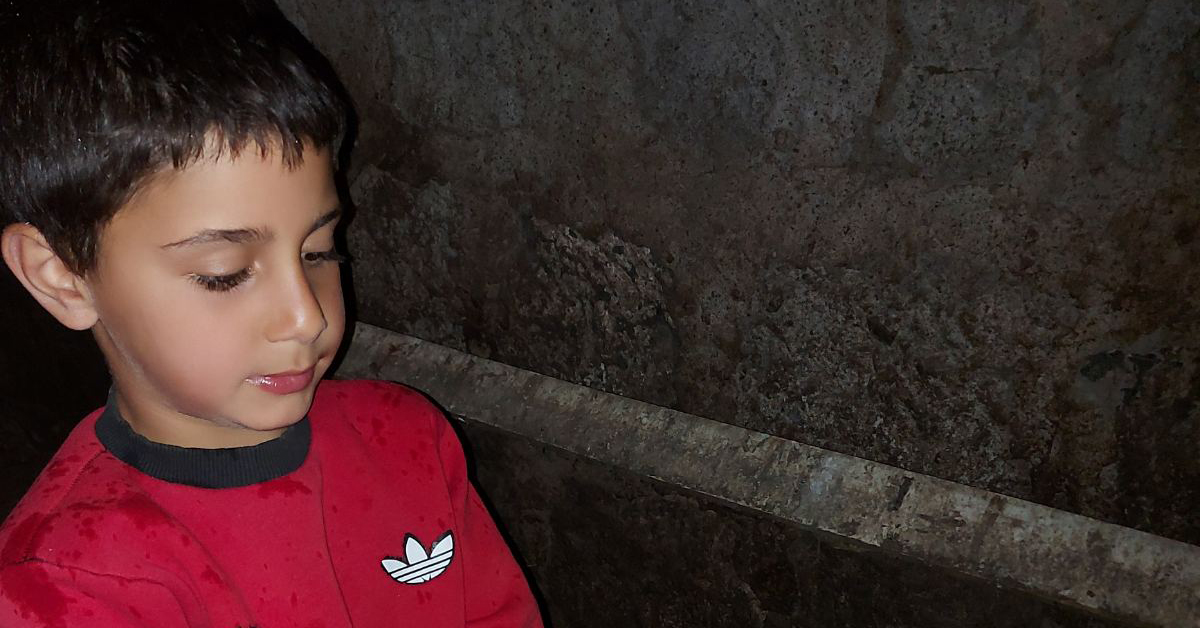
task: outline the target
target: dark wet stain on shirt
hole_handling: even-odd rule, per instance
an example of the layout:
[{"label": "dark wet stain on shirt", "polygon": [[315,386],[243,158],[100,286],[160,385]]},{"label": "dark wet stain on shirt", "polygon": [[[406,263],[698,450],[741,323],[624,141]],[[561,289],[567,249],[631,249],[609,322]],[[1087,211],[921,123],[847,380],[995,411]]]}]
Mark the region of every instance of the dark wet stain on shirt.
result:
[{"label": "dark wet stain on shirt", "polygon": [[262,498],[267,498],[277,495],[281,495],[285,497],[289,497],[296,494],[307,495],[313,494],[311,489],[302,483],[294,479],[286,477],[282,477],[267,482],[261,485],[258,489],[258,496]]},{"label": "dark wet stain on shirt", "polygon": [[67,607],[71,600],[51,579],[43,569],[34,564],[17,574],[15,570],[0,572],[0,586],[17,605],[17,609],[23,620],[35,620],[30,623],[48,628],[66,628],[65,619]]}]

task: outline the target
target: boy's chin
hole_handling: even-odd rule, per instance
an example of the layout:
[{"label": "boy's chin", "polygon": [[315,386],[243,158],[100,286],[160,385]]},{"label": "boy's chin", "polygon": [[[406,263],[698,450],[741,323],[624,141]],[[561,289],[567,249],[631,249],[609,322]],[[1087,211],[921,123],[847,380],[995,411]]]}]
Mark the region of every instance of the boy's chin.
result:
[{"label": "boy's chin", "polygon": [[235,404],[224,409],[221,419],[207,419],[216,429],[205,430],[208,435],[199,447],[237,447],[255,445],[278,437],[287,429],[304,419],[311,404],[312,394],[297,393],[282,398],[255,391],[240,394]]},{"label": "boy's chin", "polygon": [[241,418],[239,425],[247,429],[259,431],[271,431],[285,429],[301,421],[306,415],[312,403],[314,391],[306,390],[282,396],[257,391],[255,402]]}]

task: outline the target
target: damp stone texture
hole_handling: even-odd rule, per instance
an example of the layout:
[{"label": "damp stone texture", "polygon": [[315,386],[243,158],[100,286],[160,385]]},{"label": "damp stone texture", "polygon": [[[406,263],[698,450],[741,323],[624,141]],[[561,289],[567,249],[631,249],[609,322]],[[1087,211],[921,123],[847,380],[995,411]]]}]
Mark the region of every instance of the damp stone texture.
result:
[{"label": "damp stone texture", "polygon": [[358,211],[347,231],[359,319],[485,357],[620,395],[1166,536],[1200,544],[1200,27],[1200,5],[1193,0],[672,2],[282,0],[281,7],[332,61],[357,103],[360,127],[346,179]]}]

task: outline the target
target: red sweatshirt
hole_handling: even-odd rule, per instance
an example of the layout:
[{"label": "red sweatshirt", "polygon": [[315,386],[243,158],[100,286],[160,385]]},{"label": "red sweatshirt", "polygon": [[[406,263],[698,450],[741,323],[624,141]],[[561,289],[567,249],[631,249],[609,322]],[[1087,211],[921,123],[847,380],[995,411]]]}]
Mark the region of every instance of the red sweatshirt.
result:
[{"label": "red sweatshirt", "polygon": [[467,478],[460,444],[442,414],[420,394],[394,384],[366,381],[322,381],[308,417],[276,439],[251,447],[217,450],[181,448],[150,442],[132,431],[110,403],[81,422],[0,529],[0,626],[205,628],[482,627],[542,626],[527,584]]}]

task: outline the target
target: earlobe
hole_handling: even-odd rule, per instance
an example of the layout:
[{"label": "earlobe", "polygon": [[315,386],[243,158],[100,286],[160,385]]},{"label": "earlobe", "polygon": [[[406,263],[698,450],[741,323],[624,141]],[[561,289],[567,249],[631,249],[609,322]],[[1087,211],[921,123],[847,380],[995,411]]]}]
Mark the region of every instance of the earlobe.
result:
[{"label": "earlobe", "polygon": [[66,327],[77,330],[90,329],[99,319],[86,283],[81,277],[72,272],[51,247],[38,229],[26,223],[18,223],[7,226],[0,235],[0,250],[7,265],[20,282],[41,305]]}]

